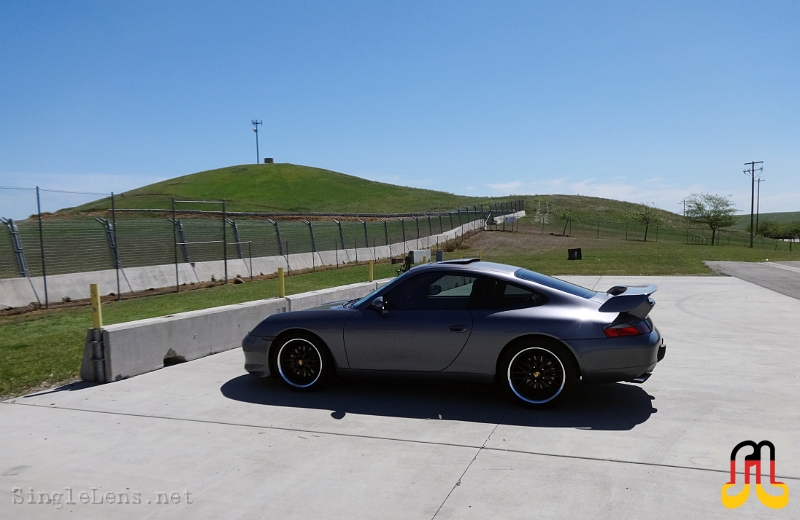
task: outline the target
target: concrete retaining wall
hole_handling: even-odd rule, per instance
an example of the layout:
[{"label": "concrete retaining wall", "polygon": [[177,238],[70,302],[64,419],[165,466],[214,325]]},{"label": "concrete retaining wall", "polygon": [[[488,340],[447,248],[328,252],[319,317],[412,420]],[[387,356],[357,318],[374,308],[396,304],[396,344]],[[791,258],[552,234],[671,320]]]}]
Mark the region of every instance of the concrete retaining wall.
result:
[{"label": "concrete retaining wall", "polygon": [[[252,258],[253,275],[276,273],[279,267],[289,270],[311,269],[316,266],[326,266],[382,259],[405,254],[408,250],[431,248],[462,235],[467,232],[482,228],[483,220],[476,220],[440,234],[385,246],[294,254],[283,256]],[[80,299],[89,298],[89,283],[98,283],[102,295],[118,292],[116,270],[106,270],[47,276],[48,297],[51,302],[60,302],[63,298]],[[153,288],[174,286],[176,282],[174,264],[120,269],[120,292],[125,293],[143,291]],[[43,277],[0,279],[0,308],[21,307],[34,302],[45,303]],[[181,284],[186,284],[225,279],[225,262],[215,261],[178,264],[178,278]],[[250,259],[228,259],[228,277],[233,278],[238,275],[244,278],[250,277]],[[525,216],[525,211],[513,214],[518,217]]]},{"label": "concrete retaining wall", "polygon": [[[268,315],[277,313],[310,308],[326,302],[363,297],[391,279],[374,282],[360,283],[293,295],[288,297],[255,301],[112,325],[102,328],[102,361],[93,362],[93,330],[88,331],[81,371],[81,378],[86,381],[111,382],[162,368],[166,359],[177,361],[188,361],[241,346],[241,339]],[[102,373],[97,372],[98,363],[102,368]]]}]

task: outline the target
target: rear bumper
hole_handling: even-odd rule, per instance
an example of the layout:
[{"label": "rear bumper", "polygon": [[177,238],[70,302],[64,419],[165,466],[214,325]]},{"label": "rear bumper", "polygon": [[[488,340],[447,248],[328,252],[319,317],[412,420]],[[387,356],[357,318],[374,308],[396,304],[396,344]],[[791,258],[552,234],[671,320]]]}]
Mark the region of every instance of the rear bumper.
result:
[{"label": "rear bumper", "polygon": [[588,342],[584,345],[578,345],[586,350],[579,352],[579,359],[584,382],[589,384],[619,382],[620,381],[642,383],[648,379],[658,363],[666,356],[666,346],[662,338],[655,329],[649,336],[625,339],[625,341],[615,341],[615,345],[601,340]]}]

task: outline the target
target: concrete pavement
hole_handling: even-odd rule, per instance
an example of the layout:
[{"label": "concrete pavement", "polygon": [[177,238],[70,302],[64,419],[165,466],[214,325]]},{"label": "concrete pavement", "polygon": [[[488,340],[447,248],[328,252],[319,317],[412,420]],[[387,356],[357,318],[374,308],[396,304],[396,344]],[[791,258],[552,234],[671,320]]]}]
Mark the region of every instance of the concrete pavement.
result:
[{"label": "concrete pavement", "polygon": [[706,261],[705,264],[712,269],[726,275],[735,277],[788,296],[800,299],[800,262],[796,261],[774,262],[744,262],[722,261]]},{"label": "concrete pavement", "polygon": [[[429,381],[361,379],[342,380],[324,392],[306,395],[288,391],[273,381],[258,381],[243,373],[241,351],[237,349],[106,385],[78,384],[0,403],[0,518],[61,518],[73,513],[86,518],[420,518],[755,518],[797,518],[800,514],[794,497],[784,510],[769,510],[753,495],[740,509],[728,510],[720,503],[720,488],[727,480],[731,448],[745,439],[775,443],[777,475],[796,495],[800,490],[800,412],[796,404],[800,389],[796,371],[800,358],[794,327],[800,311],[800,301],[735,278],[721,277],[565,277],[600,291],[617,284],[654,283],[660,286],[652,316],[668,344],[667,355],[646,385],[617,384],[582,388],[574,398],[553,411],[535,412],[507,404],[491,386]],[[58,504],[52,502],[52,493],[63,493]]]}]

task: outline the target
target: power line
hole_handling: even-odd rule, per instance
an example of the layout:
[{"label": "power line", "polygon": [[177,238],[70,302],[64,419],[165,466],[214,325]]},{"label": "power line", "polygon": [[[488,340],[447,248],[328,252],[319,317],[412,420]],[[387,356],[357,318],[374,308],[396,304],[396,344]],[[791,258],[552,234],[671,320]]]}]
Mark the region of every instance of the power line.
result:
[{"label": "power line", "polygon": [[756,171],[758,171],[758,176],[764,170],[762,165],[757,170],[755,166],[757,164],[763,165],[763,161],[752,161],[748,163],[744,163],[746,167],[750,165],[750,169],[745,169],[743,173],[747,175],[751,176],[751,202],[750,225],[750,243],[749,247],[753,249],[754,229],[753,230],[754,223],[754,203],[755,193]]}]

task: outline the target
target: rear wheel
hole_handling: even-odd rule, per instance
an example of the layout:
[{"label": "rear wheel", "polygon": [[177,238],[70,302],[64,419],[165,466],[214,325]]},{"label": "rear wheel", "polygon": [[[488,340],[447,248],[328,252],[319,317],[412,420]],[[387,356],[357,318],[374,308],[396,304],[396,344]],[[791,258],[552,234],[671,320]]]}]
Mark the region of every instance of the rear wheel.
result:
[{"label": "rear wheel", "polygon": [[278,378],[287,385],[295,390],[304,391],[316,390],[329,381],[334,371],[333,361],[324,344],[317,338],[308,334],[297,333],[283,338],[279,341],[274,352],[273,366],[277,369]]},{"label": "rear wheel", "polygon": [[500,379],[509,397],[516,402],[528,407],[541,409],[553,407],[573,390],[577,381],[577,370],[570,354],[565,347],[558,345],[538,345],[525,343],[511,349],[504,355],[500,367]]}]

